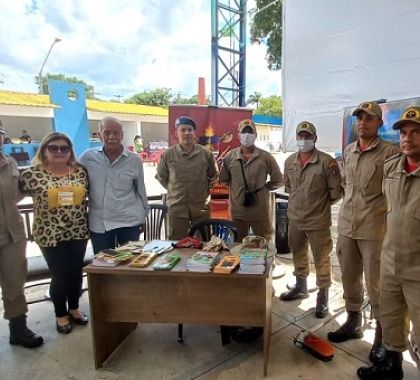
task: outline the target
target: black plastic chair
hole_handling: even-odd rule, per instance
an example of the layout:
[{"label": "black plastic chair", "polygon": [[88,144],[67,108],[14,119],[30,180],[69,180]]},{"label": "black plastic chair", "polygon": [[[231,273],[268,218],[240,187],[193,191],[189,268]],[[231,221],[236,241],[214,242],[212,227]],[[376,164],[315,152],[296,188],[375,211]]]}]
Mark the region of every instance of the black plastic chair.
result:
[{"label": "black plastic chair", "polygon": [[[207,220],[200,221],[194,224],[190,229],[189,236],[193,237],[194,236],[199,237],[202,241],[207,242],[210,240],[212,235],[215,235],[226,242],[231,243],[236,242],[238,237],[237,227],[235,223],[231,221],[222,219],[205,219]],[[224,345],[230,342],[230,330],[229,326],[220,326],[222,343]],[[183,344],[183,324],[178,324],[178,342]]]},{"label": "black plastic chair", "polygon": [[147,217],[145,221],[144,230],[142,231],[144,234],[144,240],[162,239],[166,238],[165,233],[162,229],[165,218],[168,211],[168,206],[161,204],[155,204],[151,203],[153,204],[149,204],[149,212]]},{"label": "black plastic chair", "polygon": [[221,219],[207,219],[196,223],[191,227],[189,232],[189,236],[198,236],[201,240],[206,242],[210,240],[212,235],[215,235],[220,238],[226,242],[233,242],[237,241],[238,234],[236,224],[232,221]]}]

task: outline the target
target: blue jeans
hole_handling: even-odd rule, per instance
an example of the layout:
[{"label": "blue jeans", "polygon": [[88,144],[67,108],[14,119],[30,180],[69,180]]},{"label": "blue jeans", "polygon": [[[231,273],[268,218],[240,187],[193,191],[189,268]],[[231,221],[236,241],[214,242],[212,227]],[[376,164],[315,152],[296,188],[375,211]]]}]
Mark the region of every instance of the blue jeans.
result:
[{"label": "blue jeans", "polygon": [[117,246],[122,245],[130,241],[135,241],[139,239],[140,231],[140,225],[136,226],[119,228],[108,231],[104,233],[96,233],[90,230],[90,235],[93,248],[95,254],[104,249],[109,248],[114,248]]}]

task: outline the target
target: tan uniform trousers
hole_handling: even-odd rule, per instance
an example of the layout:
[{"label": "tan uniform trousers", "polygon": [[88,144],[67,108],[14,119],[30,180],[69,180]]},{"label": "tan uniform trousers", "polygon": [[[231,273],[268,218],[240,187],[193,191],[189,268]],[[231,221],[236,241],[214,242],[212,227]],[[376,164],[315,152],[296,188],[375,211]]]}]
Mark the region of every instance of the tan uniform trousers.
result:
[{"label": "tan uniform trousers", "polygon": [[2,296],[4,309],[4,318],[9,320],[20,315],[25,314],[28,310],[23,288],[26,279],[27,271],[26,246],[26,240],[20,240],[20,241],[7,244],[0,247],[0,284],[2,292]]},{"label": "tan uniform trousers", "polygon": [[380,283],[380,313],[383,332],[383,343],[388,350],[403,352],[407,349],[408,345],[407,339],[410,329],[410,319],[411,319],[418,346],[420,346],[420,281],[406,280],[399,278],[387,270],[387,268],[381,268]]},{"label": "tan uniform trousers", "polygon": [[363,274],[364,272],[366,286],[370,301],[374,318],[379,320],[379,288],[380,260],[382,240],[373,240],[355,239],[339,234],[337,242],[337,255],[342,273],[342,280],[344,293],[343,297],[345,301],[346,310],[357,312],[361,311],[363,300]]},{"label": "tan uniform trousers", "polygon": [[238,241],[241,242],[244,237],[248,235],[249,227],[251,227],[253,232],[255,235],[264,237],[268,242],[272,239],[273,230],[270,219],[267,218],[262,220],[255,220],[249,221],[241,219],[233,219],[237,226],[238,230]]},{"label": "tan uniform trousers", "polygon": [[289,245],[293,255],[294,269],[295,267],[294,275],[297,276],[306,278],[309,274],[310,266],[309,267],[308,246],[308,241],[313,254],[316,272],[316,283],[319,288],[328,288],[331,284],[331,263],[330,256],[333,246],[330,229],[316,230],[302,230],[293,225],[289,225],[288,233]]},{"label": "tan uniform trousers", "polygon": [[189,231],[192,225],[199,221],[211,218],[210,217],[210,212],[208,212],[196,217],[186,218],[177,217],[171,214],[168,214],[168,236],[169,240],[179,240],[184,238],[188,236]]}]

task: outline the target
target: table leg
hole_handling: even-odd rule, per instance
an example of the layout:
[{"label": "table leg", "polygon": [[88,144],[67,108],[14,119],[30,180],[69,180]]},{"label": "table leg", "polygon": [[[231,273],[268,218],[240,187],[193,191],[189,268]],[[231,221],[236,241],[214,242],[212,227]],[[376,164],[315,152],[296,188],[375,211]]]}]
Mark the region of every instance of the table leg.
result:
[{"label": "table leg", "polygon": [[263,348],[264,360],[264,377],[267,375],[270,346],[271,334],[271,314],[272,292],[272,282],[271,277],[266,281],[266,308],[264,328]]}]

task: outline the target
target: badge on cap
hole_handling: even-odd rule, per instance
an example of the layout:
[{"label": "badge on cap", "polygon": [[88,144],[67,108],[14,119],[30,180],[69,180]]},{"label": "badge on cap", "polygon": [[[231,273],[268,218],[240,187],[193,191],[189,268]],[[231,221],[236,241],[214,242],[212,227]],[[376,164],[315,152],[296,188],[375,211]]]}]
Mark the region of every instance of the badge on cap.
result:
[{"label": "badge on cap", "polygon": [[304,129],[308,128],[308,124],[306,123],[303,123],[303,125],[302,123],[300,127],[302,128],[306,128]]},{"label": "badge on cap", "polygon": [[371,104],[369,103],[364,103],[360,105],[360,108],[366,109],[367,108],[371,108]]},{"label": "badge on cap", "polygon": [[413,109],[409,109],[411,110],[408,110],[405,114],[403,118],[407,118],[408,119],[419,117],[419,113],[415,110]]}]

